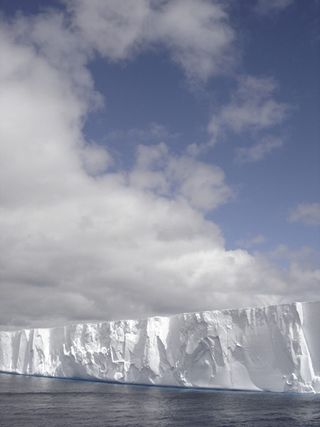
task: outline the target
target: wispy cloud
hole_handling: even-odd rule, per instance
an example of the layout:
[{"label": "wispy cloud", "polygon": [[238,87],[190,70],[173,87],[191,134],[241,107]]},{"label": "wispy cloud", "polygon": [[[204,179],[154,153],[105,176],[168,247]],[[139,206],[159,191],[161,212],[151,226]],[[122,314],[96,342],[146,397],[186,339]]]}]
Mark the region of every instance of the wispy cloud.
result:
[{"label": "wispy cloud", "polygon": [[272,152],[282,147],[284,143],[282,139],[274,137],[266,137],[259,142],[248,147],[242,147],[236,148],[236,160],[242,163],[246,163],[255,162],[259,161],[263,159]]},{"label": "wispy cloud", "polygon": [[130,145],[130,143],[139,144],[155,144],[168,141],[172,142],[177,140],[181,135],[177,132],[173,132],[169,129],[163,125],[158,123],[153,122],[142,128],[132,128],[127,130],[119,129],[115,129],[109,132],[105,135],[104,140],[107,143],[116,143],[118,144],[124,142]]},{"label": "wispy cloud", "polygon": [[279,12],[285,9],[292,4],[295,0],[258,0],[255,6],[255,11],[259,14],[263,15],[275,12]]},{"label": "wispy cloud", "polygon": [[243,239],[237,241],[236,244],[240,247],[247,249],[250,249],[258,246],[264,243],[266,240],[265,236],[261,234],[257,234],[257,235]]},{"label": "wispy cloud", "polygon": [[274,80],[270,78],[259,78],[250,76],[246,76],[239,79],[238,87],[230,102],[221,108],[211,119],[208,126],[208,131],[211,138],[211,145],[215,144],[224,137],[226,133],[231,131],[235,134],[239,134],[245,132],[255,132],[269,129],[283,122],[289,111],[289,105],[278,101],[275,96],[277,86]]},{"label": "wispy cloud", "polygon": [[107,1],[95,0],[64,0],[71,14],[74,27],[83,40],[103,56],[114,61],[128,59],[140,52],[161,45],[168,51],[174,61],[182,67],[188,77],[203,80],[223,71],[233,61],[232,46],[234,38],[234,32],[230,24],[228,17],[221,3],[204,0],[179,0],[169,1],[136,0],[133,8],[131,0],[111,0]]},{"label": "wispy cloud", "polygon": [[301,203],[292,210],[289,215],[289,222],[300,222],[306,225],[315,226],[320,225],[320,203]]}]

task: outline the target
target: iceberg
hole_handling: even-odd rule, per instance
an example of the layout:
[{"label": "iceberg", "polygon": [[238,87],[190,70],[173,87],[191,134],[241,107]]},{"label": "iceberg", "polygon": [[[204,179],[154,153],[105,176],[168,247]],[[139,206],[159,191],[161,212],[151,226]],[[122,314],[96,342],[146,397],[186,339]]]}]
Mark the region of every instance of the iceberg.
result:
[{"label": "iceberg", "polygon": [[297,303],[261,307],[179,314],[171,316],[158,316],[140,320],[107,321],[46,328],[25,329],[13,331],[0,331],[0,371],[10,373],[65,378],[88,379],[126,383],[192,387],[271,391],[278,392],[287,391],[320,393],[320,302]]}]

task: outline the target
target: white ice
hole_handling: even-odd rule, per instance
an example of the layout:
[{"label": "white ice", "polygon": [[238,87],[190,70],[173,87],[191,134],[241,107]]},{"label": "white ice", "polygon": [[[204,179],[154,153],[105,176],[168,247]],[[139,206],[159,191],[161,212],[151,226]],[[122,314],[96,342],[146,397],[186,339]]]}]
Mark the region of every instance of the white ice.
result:
[{"label": "white ice", "polygon": [[143,320],[114,321],[69,325],[64,327],[29,329],[14,331],[0,331],[0,371],[23,374],[56,377],[94,379],[118,382],[252,390],[311,392],[320,393],[320,302],[308,303],[296,303],[263,307],[181,314],[168,317],[153,317]]}]

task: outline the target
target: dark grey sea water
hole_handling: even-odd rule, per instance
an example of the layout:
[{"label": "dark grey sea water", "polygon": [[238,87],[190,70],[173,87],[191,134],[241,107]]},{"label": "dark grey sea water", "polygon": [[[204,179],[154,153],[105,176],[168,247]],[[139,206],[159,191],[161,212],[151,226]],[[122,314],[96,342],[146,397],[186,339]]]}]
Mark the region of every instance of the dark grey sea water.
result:
[{"label": "dark grey sea water", "polygon": [[201,391],[166,388],[116,385],[103,383],[30,377],[0,374],[0,427],[18,427],[89,426],[110,426],[114,427],[139,426],[191,426],[278,426],[295,427],[320,426],[320,396],[309,395],[215,391]]}]

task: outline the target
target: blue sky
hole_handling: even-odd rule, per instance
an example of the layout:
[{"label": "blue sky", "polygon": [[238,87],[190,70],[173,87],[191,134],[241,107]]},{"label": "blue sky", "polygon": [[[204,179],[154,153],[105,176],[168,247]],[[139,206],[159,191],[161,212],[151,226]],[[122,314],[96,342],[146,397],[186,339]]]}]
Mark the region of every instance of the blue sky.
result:
[{"label": "blue sky", "polygon": [[[8,71],[3,84],[8,93],[8,105],[28,105],[36,125],[20,136],[3,133],[7,144],[4,153],[14,160],[24,156],[25,163],[15,160],[16,174],[4,172],[4,182],[9,182],[17,195],[24,193],[19,203],[7,195],[12,231],[5,220],[10,256],[4,261],[7,279],[3,284],[8,308],[0,323],[103,318],[105,313],[99,301],[99,288],[108,300],[108,317],[114,317],[221,307],[237,304],[239,294],[244,295],[242,304],[316,298],[320,273],[315,262],[320,246],[320,170],[319,117],[320,107],[319,2],[315,0],[231,1],[137,1],[137,9],[132,15],[126,1],[12,1],[1,2],[3,34],[8,38],[7,56]],[[52,309],[48,315],[40,310],[18,314],[20,305],[26,304],[17,294],[22,286],[31,301],[34,296],[32,281],[41,283],[41,301],[53,308],[63,300],[64,309]],[[122,272],[120,263],[134,254],[120,244],[115,254],[113,244],[126,238],[135,248],[148,239],[138,261]],[[162,253],[162,236],[172,217],[160,212],[172,210],[178,219],[167,228],[181,237],[167,245],[168,259]],[[88,279],[100,285],[88,292],[88,282],[78,276],[76,260],[83,259],[90,264]],[[229,257],[238,268],[227,277],[211,268],[219,262],[223,272]],[[54,170],[72,190],[72,196],[64,195],[65,189],[48,175]],[[161,289],[160,280],[167,280],[162,300],[152,301],[153,289]],[[41,140],[57,158],[57,164],[42,156]],[[178,270],[186,266],[194,264],[192,284]],[[70,272],[55,253],[57,241],[61,242],[65,263],[73,266]],[[39,261],[39,252],[48,273],[33,267],[31,274],[26,266]],[[79,229],[66,238],[65,227],[80,223]],[[186,285],[190,296],[179,303],[165,303],[186,293]],[[10,266],[21,256],[21,271],[14,273]],[[16,235],[17,224],[23,224],[29,235]],[[97,227],[84,239],[83,224]],[[35,100],[21,97],[35,87]],[[119,221],[121,225],[108,234],[104,229]],[[88,248],[80,255],[71,241]],[[141,283],[145,280],[155,283],[147,292]],[[180,238],[195,249],[180,249]],[[24,129],[18,113],[14,127]],[[13,71],[24,60],[24,73]],[[55,290],[54,297],[47,296],[52,282]],[[270,288],[264,281],[267,274],[272,275]],[[233,285],[224,293],[220,291],[229,281]],[[39,108],[46,116],[37,123]],[[82,173],[74,169],[76,162],[81,162]],[[139,223],[145,211],[147,226]],[[42,190],[50,200],[44,206]],[[247,290],[240,280],[252,282]],[[50,134],[45,134],[52,123],[56,123]],[[126,231],[130,226],[137,232],[133,235]],[[156,251],[150,260],[144,251],[150,252]],[[194,300],[194,292],[205,297]],[[112,267],[101,267],[101,260]],[[26,251],[32,247],[33,259]],[[35,217],[41,225],[34,226]]]},{"label": "blue sky", "polygon": [[[284,139],[284,146],[279,150],[252,164],[237,164],[234,160],[235,147],[248,145],[259,138],[246,132],[242,135],[230,135],[219,145],[205,153],[204,158],[222,167],[229,183],[237,190],[237,197],[232,203],[222,206],[212,217],[222,226],[229,247],[237,247],[237,241],[262,233],[268,239],[262,245],[269,249],[278,244],[285,244],[295,248],[307,244],[319,249],[320,242],[319,235],[314,229],[301,224],[287,223],[288,212],[299,203],[310,203],[319,201],[320,165],[319,121],[320,103],[320,88],[319,75],[320,67],[318,21],[319,5],[315,2],[296,2],[278,13],[274,12],[259,17],[252,8],[253,2],[246,1],[230,10],[234,25],[240,29],[238,48],[242,51],[241,64],[237,65],[235,73],[249,73],[256,76],[272,76],[278,84],[277,98],[289,105],[292,110],[285,121],[275,128],[277,133]],[[208,137],[206,130],[209,117],[221,103],[226,102],[234,90],[234,76],[224,76],[210,79],[207,84],[195,89],[189,87],[181,71],[160,51],[146,54],[122,64],[111,64],[100,58],[90,65],[97,89],[106,97],[106,108],[89,118],[86,126],[87,135],[98,141],[107,141],[106,135],[115,130],[147,129],[153,122],[163,126],[171,133],[180,135],[169,143],[179,153],[188,143],[205,143]],[[126,158],[128,140],[116,140],[117,147]]]}]

